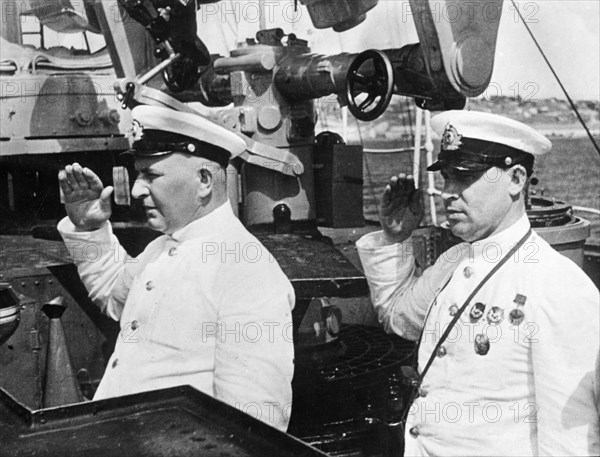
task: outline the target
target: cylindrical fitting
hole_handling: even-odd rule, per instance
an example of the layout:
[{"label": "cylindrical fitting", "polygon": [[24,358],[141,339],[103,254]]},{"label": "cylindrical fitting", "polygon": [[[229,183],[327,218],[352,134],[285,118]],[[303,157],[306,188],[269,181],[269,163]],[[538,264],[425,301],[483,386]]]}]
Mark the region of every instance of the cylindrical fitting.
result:
[{"label": "cylindrical fitting", "polygon": [[311,54],[307,54],[296,56],[285,57],[279,62],[275,76],[275,85],[282,94],[294,100],[304,100],[318,98],[332,94],[345,92],[347,76],[349,66],[358,54],[343,53],[332,56],[327,56]]},{"label": "cylindrical fitting", "polygon": [[241,71],[260,72],[271,71],[275,65],[275,56],[271,53],[257,53],[253,54],[249,54],[232,57],[225,57],[217,59],[214,63],[214,69],[217,74],[228,74],[233,71]]}]

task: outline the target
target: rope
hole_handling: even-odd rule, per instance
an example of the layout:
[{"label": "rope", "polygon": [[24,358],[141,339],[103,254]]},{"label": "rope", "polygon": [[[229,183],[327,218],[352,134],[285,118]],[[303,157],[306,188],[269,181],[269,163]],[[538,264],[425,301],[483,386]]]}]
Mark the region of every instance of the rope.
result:
[{"label": "rope", "polygon": [[600,155],[600,148],[589,130],[585,122],[581,116],[573,101],[567,92],[560,79],[546,56],[527,23],[523,17],[520,10],[513,0],[511,2],[528,32],[549,68],[562,90],[566,97],[568,101],[591,141],[595,148]]}]

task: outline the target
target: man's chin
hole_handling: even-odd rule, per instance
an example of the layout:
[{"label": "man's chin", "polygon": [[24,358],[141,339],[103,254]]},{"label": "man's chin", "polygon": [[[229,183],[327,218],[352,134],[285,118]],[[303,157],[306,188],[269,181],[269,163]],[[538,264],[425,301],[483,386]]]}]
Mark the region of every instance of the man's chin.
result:
[{"label": "man's chin", "polygon": [[463,224],[459,222],[448,222],[449,228],[451,232],[454,236],[459,238],[464,241],[468,242],[472,241],[468,238],[470,238],[471,234],[467,227]]},{"label": "man's chin", "polygon": [[147,219],[147,225],[150,229],[163,233],[165,233],[166,228],[164,223],[162,221],[158,220],[152,217]]}]

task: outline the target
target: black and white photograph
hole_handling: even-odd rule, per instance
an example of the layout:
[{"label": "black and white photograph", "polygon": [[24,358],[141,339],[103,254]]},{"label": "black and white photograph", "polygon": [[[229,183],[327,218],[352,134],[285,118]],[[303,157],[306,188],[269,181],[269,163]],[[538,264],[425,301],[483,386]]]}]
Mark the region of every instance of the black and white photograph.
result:
[{"label": "black and white photograph", "polygon": [[600,456],[600,1],[585,0],[0,0],[0,457],[291,457]]}]

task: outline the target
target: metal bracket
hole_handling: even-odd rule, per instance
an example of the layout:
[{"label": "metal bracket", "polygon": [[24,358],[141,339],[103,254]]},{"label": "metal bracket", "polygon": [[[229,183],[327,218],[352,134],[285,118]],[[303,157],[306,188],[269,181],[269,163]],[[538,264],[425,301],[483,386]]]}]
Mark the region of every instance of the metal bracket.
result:
[{"label": "metal bracket", "polygon": [[297,156],[288,150],[277,148],[254,140],[243,134],[237,133],[246,143],[246,151],[239,157],[246,162],[268,169],[279,172],[285,175],[296,177],[304,174],[304,166]]}]

